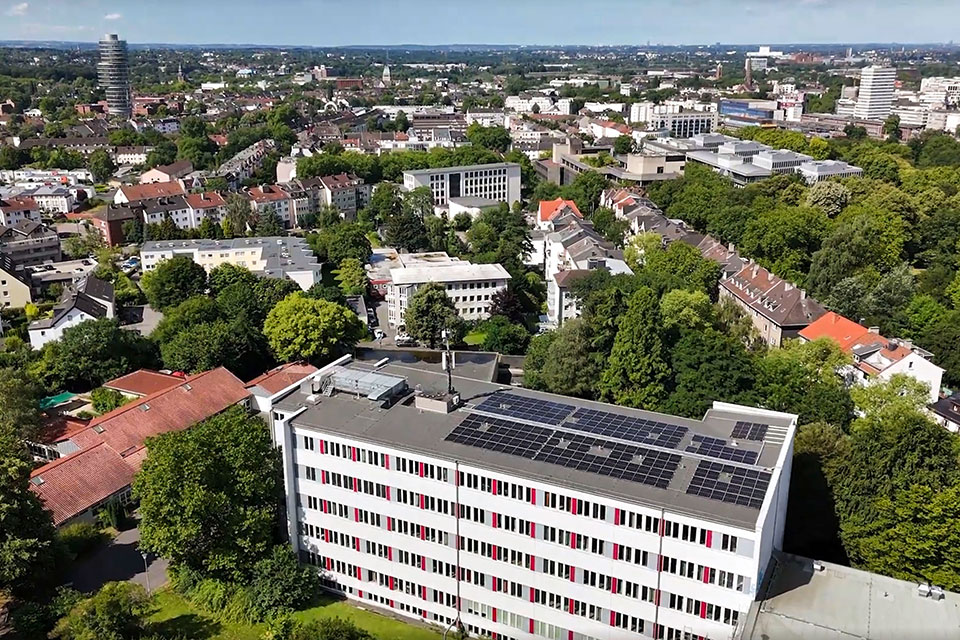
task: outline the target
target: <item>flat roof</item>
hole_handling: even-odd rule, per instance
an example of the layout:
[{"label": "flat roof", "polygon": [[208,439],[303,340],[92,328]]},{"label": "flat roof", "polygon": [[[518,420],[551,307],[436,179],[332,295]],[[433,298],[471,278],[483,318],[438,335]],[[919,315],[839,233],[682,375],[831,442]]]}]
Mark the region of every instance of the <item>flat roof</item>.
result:
[{"label": "flat roof", "polygon": [[266,264],[262,272],[279,277],[283,272],[320,268],[320,264],[304,238],[294,236],[282,237],[237,238],[222,240],[200,239],[187,240],[147,241],[142,245],[141,255],[152,252],[192,253],[198,251],[236,250],[261,248],[260,260]]},{"label": "flat roof", "polygon": [[486,280],[510,279],[511,277],[508,271],[499,264],[477,264],[458,262],[451,262],[447,263],[440,263],[429,266],[403,267],[390,269],[390,274],[393,284],[398,285],[418,284],[428,282],[460,282]]},{"label": "flat roof", "polygon": [[[289,411],[307,408],[291,421],[295,426],[461,463],[660,509],[754,531],[762,510],[686,493],[700,460],[721,461],[685,451],[696,435],[727,439],[738,421],[769,425],[762,441],[737,440],[734,447],[759,453],[756,465],[722,462],[774,474],[765,496],[768,501],[777,476],[784,443],[791,436],[796,416],[731,405],[716,405],[700,421],[496,384],[485,374],[475,377],[469,365],[472,354],[458,353],[453,382],[462,399],[462,407],[448,414],[422,411],[414,406],[411,395],[384,409],[379,403],[348,393],[310,398],[299,388],[279,402],[277,408]],[[496,391],[632,418],[651,420],[687,429],[679,443],[672,449],[612,439],[583,431],[564,432],[599,438],[612,445],[624,443],[647,449],[644,454],[660,451],[679,455],[680,464],[665,488],[446,440],[448,436],[469,416],[477,416],[476,406]],[[447,376],[440,366],[440,353],[431,352],[428,359],[391,360],[376,371],[406,378],[410,390],[431,394],[446,391]],[[354,361],[349,367],[372,371],[373,363]],[[560,429],[575,428],[564,424]]]},{"label": "flat roof", "polygon": [[757,600],[752,605],[736,640],[778,640],[782,638],[815,638],[819,640],[899,640],[903,638],[922,638],[926,640],[955,639],[960,628],[960,594],[944,591],[944,599],[938,600],[918,595],[918,584],[830,563],[823,563],[823,571],[816,571],[811,559],[775,552],[770,571],[771,579],[762,587]]},{"label": "flat roof", "polygon": [[478,170],[484,170],[515,167],[519,169],[520,165],[516,163],[490,163],[492,164],[471,165],[448,167],[403,171],[404,175],[409,175],[413,176],[422,175],[427,175],[439,173],[449,173],[461,171]]}]

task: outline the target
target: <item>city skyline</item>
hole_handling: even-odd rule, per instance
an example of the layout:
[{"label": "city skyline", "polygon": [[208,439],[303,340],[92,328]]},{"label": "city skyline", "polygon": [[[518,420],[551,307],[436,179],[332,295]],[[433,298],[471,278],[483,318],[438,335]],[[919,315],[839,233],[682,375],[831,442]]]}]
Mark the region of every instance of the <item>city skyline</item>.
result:
[{"label": "city skyline", "polygon": [[[493,0],[475,8],[432,0],[420,0],[403,12],[384,0],[371,0],[362,6],[299,0],[277,0],[266,14],[254,0],[239,0],[227,6],[222,2],[193,3],[171,0],[160,13],[144,3],[92,0],[66,4],[57,0],[0,1],[0,40],[46,40],[96,42],[104,33],[117,32],[131,43],[206,44],[248,44],[274,46],[435,45],[458,43],[536,45],[562,44],[575,45],[748,43],[805,43],[814,44],[882,42],[930,43],[951,41],[960,9],[936,0],[921,0],[908,4],[891,0],[878,2],[811,0],[762,2],[681,0],[669,12],[649,11],[653,3],[622,0],[596,0],[588,13],[571,0],[527,0],[522,3]],[[355,29],[325,29],[325,24],[348,22],[363,26]],[[699,16],[696,21],[676,20],[678,14]]]}]

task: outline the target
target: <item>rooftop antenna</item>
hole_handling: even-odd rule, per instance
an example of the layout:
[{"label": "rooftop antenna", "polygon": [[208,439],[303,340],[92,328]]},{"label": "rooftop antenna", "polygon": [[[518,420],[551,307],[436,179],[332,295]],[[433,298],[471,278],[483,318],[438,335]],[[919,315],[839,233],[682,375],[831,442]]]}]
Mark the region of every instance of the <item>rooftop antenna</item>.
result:
[{"label": "rooftop antenna", "polygon": [[454,353],[450,348],[450,333],[447,329],[443,329],[441,333],[441,337],[445,344],[445,350],[442,355],[442,368],[446,371],[448,384],[447,391],[448,394],[452,394],[455,392],[452,381],[452,371],[455,367],[455,357]]}]

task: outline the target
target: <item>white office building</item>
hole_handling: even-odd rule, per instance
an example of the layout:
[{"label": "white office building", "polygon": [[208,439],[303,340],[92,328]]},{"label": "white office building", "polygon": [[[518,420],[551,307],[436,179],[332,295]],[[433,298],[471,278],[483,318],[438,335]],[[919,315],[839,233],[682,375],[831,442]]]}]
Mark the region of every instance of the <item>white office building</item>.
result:
[{"label": "white office building", "polygon": [[492,164],[404,171],[404,189],[410,191],[416,188],[426,186],[432,190],[435,205],[439,206],[447,204],[450,198],[475,197],[501,202],[507,202],[511,206],[521,198],[521,166],[515,163],[496,163]]},{"label": "white office building", "polygon": [[853,116],[858,119],[875,120],[884,120],[890,115],[895,93],[896,69],[888,67],[870,66],[862,69],[857,101]]},{"label": "white office building", "polygon": [[442,285],[453,302],[459,315],[466,320],[483,320],[489,317],[489,309],[493,296],[506,288],[511,276],[501,264],[475,264],[439,253],[400,255],[402,266],[390,269],[390,283],[387,295],[389,325],[396,327],[403,324],[406,310],[413,297],[420,288],[429,283],[438,283]]},{"label": "white office building", "polygon": [[436,362],[361,363],[346,357],[269,397],[271,429],[282,452],[290,543],[303,562],[316,567],[326,588],[352,600],[444,628],[459,619],[472,636],[517,640],[730,639],[743,622],[783,538],[796,416],[718,402],[699,421],[491,384],[488,371],[471,359],[454,371],[455,394],[447,394],[447,377]]}]

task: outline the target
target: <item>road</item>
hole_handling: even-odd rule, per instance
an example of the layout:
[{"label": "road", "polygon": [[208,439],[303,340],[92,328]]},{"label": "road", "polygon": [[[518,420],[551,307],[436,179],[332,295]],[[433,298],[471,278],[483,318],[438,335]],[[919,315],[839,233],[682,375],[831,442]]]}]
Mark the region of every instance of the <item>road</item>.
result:
[{"label": "road", "polygon": [[70,574],[70,580],[74,588],[82,592],[92,592],[98,590],[105,583],[115,581],[130,581],[140,584],[152,592],[168,582],[167,570],[169,563],[165,559],[149,556],[147,560],[148,570],[144,571],[144,560],[138,551],[139,531],[136,527],[122,532],[112,541],[78,563]]}]

